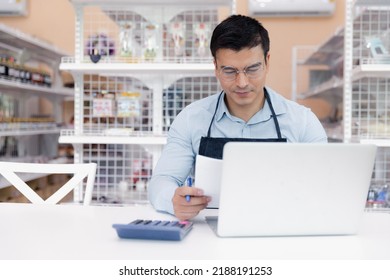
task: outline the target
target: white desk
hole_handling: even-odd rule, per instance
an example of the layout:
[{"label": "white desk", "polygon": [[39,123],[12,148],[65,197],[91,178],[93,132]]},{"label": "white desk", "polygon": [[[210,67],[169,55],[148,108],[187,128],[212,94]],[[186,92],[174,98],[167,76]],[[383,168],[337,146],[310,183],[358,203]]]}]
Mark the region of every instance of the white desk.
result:
[{"label": "white desk", "polygon": [[195,221],[194,227],[183,241],[123,240],[118,238],[115,231],[112,227],[112,223],[127,223],[137,218],[146,219],[174,219],[170,216],[157,212],[148,205],[122,207],[106,206],[48,205],[16,204],[0,203],[0,238],[1,242],[0,259],[111,259],[115,260],[126,259],[161,259],[201,260],[206,259],[232,260],[251,259],[384,259],[390,260],[390,213],[365,213],[362,225],[358,235],[350,236],[298,237],[226,238],[218,238],[203,219],[205,215],[216,215],[215,210],[205,210]]}]

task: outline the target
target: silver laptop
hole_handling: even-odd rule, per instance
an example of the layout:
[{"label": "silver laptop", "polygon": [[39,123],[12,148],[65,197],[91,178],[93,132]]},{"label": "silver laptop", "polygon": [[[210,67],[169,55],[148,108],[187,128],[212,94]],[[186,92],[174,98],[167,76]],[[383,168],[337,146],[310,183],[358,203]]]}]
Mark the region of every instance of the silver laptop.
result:
[{"label": "silver laptop", "polygon": [[354,144],[334,143],[326,144],[270,143],[254,143],[230,142],[225,145],[223,159],[219,209],[217,217],[207,217],[207,221],[220,237],[267,236],[331,235],[347,235],[357,233],[359,222],[364,210],[375,160],[376,146],[368,144]]}]

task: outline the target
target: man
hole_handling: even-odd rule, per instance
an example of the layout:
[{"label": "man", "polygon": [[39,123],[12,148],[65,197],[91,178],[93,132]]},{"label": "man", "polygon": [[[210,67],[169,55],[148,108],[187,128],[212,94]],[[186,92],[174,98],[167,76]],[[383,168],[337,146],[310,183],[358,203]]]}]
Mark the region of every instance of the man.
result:
[{"label": "man", "polygon": [[240,15],[233,15],[222,22],[216,27],[212,35],[210,47],[214,60],[215,74],[223,90],[222,92],[192,103],[183,110],[176,118],[169,130],[167,143],[155,168],[148,188],[150,201],[156,210],[163,211],[173,214],[180,220],[191,219],[207,206],[210,198],[204,195],[201,186],[191,187],[183,186],[186,178],[193,170],[197,154],[221,159],[223,146],[227,141],[308,142],[327,142],[327,136],[321,124],[311,110],[284,98],[269,88],[265,87],[266,78],[270,66],[269,39],[267,30],[255,19]]}]

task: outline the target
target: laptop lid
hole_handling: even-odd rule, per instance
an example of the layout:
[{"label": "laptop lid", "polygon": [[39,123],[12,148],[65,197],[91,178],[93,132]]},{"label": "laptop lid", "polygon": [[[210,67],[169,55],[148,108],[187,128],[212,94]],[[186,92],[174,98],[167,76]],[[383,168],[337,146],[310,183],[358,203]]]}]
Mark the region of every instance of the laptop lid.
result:
[{"label": "laptop lid", "polygon": [[360,219],[364,210],[375,160],[376,146],[368,144],[354,144],[334,143],[330,144],[276,143],[254,143],[232,142],[225,145],[223,157],[218,224],[217,230],[219,236],[227,237],[242,236],[283,236],[306,235],[330,235],[353,234],[357,231]]}]

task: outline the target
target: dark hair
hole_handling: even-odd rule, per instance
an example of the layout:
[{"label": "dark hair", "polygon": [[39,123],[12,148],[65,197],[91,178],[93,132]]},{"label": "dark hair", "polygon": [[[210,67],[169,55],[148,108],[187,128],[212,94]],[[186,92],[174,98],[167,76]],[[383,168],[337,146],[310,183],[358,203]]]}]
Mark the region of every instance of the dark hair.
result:
[{"label": "dark hair", "polygon": [[211,52],[215,60],[217,50],[222,49],[230,49],[235,51],[239,51],[245,48],[252,48],[261,45],[263,50],[265,59],[269,51],[270,43],[268,32],[263,26],[262,24],[255,19],[247,16],[239,15],[232,15],[227,18],[217,25],[213,32],[211,39],[210,46]]}]

